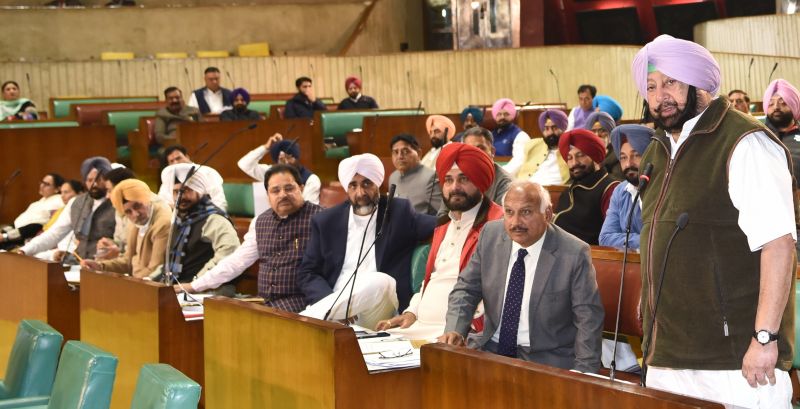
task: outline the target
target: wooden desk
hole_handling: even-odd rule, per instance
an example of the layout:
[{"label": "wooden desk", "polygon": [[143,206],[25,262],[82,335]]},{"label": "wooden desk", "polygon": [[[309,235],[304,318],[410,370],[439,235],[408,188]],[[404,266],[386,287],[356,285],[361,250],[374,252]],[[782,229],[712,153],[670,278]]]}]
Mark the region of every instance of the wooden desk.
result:
[{"label": "wooden desk", "polygon": [[5,195],[5,201],[0,213],[0,222],[10,223],[34,201],[39,199],[38,187],[45,174],[55,172],[68,179],[81,179],[80,166],[83,160],[92,156],[106,156],[111,162],[116,162],[116,140],[114,126],[96,126],[94,127],[72,127],[5,129],[0,130],[0,185],[18,168],[23,172],[0,195]]},{"label": "wooden desk", "polygon": [[117,356],[119,360],[112,399],[111,408],[129,409],[140,369],[143,364],[157,362],[170,364],[203,386],[203,321],[185,322],[173,288],[164,284],[127,277],[111,273],[94,273],[83,271],[81,275],[81,296],[80,300],[81,322],[81,340],[102,348]]},{"label": "wooden desk", "polygon": [[67,285],[62,266],[58,263],[46,262],[32,257],[9,253],[0,253],[0,371],[5,371],[8,357],[15,338],[19,322],[23,319],[35,319],[45,321],[61,333],[65,340],[80,340],[79,307],[79,294],[77,288]]},{"label": "wooden desk", "polygon": [[206,403],[209,408],[401,408],[419,408],[419,368],[373,374],[368,373],[352,329],[338,324],[312,319],[262,306],[224,298],[214,298],[205,300],[206,335],[205,340]]},{"label": "wooden desk", "polygon": [[657,409],[724,408],[723,405],[631,385],[611,382],[607,380],[479,351],[437,344],[429,344],[422,347],[422,409],[436,409],[501,408],[505,409],[528,408],[547,408],[558,409],[565,408],[624,409],[642,408]]}]

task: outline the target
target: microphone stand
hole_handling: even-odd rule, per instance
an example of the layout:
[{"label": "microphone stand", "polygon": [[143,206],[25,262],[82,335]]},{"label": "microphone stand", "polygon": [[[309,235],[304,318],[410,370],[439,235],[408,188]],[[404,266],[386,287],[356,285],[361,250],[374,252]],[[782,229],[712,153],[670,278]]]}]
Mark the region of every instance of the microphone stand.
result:
[{"label": "microphone stand", "polygon": [[8,186],[22,173],[21,168],[16,168],[18,169],[14,170],[4,183],[2,189],[2,197],[0,197],[0,214],[3,214],[6,200]]}]

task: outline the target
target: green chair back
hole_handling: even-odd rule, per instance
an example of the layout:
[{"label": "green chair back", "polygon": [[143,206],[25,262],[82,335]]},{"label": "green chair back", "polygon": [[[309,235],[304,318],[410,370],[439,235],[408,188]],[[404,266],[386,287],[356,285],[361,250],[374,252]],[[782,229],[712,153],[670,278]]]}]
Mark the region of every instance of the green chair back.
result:
[{"label": "green chair back", "polygon": [[16,337],[9,358],[4,380],[0,381],[0,399],[7,399],[38,396],[50,396],[63,340],[63,335],[44,322],[36,320],[24,320],[19,323]]},{"label": "green chair back", "polygon": [[43,121],[25,121],[23,122],[14,122],[4,123],[0,124],[0,129],[16,129],[39,128],[69,127],[77,127],[79,126],[78,122],[72,121],[55,121],[51,122]]},{"label": "green chair back", "polygon": [[252,183],[223,183],[223,190],[228,203],[227,213],[232,216],[249,217],[254,217],[255,211]]},{"label": "green chair back", "polygon": [[428,257],[432,246],[428,244],[417,246],[412,254],[411,265],[412,292],[416,293],[420,290],[426,274],[426,269]]},{"label": "green chair back", "polygon": [[135,111],[111,111],[107,112],[108,123],[114,126],[117,140],[117,146],[128,146],[128,133],[138,128],[140,118],[147,116],[154,116],[156,111],[154,110],[139,110]]},{"label": "green chair back", "polygon": [[68,341],[64,347],[60,360],[50,401],[47,407],[49,409],[109,409],[118,360],[115,356],[89,344],[78,341]]},{"label": "green chair back", "polygon": [[151,409],[196,409],[199,402],[201,391],[200,385],[170,365],[164,364],[145,364],[140,372],[131,406],[132,409],[146,408]]},{"label": "green chair back", "polygon": [[158,97],[119,97],[115,98],[92,98],[70,99],[53,99],[53,113],[51,113],[53,118],[61,118],[69,116],[71,105],[76,104],[103,103],[114,103],[137,102],[153,102],[158,101]]},{"label": "green chair back", "polygon": [[281,106],[285,105],[286,101],[280,100],[261,100],[257,101],[251,101],[248,107],[251,110],[253,110],[265,115],[269,119],[270,108],[273,106]]},{"label": "green chair back", "polygon": [[338,147],[347,145],[346,134],[356,128],[361,128],[364,117],[385,116],[391,116],[414,115],[419,112],[416,110],[386,110],[382,111],[337,111],[323,112],[320,119],[323,138],[333,138]]}]

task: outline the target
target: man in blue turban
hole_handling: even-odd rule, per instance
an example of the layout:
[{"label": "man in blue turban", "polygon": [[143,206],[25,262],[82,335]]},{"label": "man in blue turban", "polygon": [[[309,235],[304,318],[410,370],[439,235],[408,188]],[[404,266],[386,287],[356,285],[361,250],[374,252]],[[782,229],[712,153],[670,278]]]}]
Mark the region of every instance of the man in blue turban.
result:
[{"label": "man in blue turban", "polygon": [[233,108],[223,111],[220,115],[220,121],[256,121],[261,119],[259,113],[248,108],[251,98],[247,90],[243,88],[236,88],[231,93],[231,97]]},{"label": "man in blue turban", "polygon": [[463,136],[465,131],[471,128],[475,127],[480,126],[483,120],[484,113],[484,109],[474,106],[468,106],[462,111],[460,116],[462,127],[462,131],[456,134],[455,137],[450,141],[457,142],[462,142]]}]

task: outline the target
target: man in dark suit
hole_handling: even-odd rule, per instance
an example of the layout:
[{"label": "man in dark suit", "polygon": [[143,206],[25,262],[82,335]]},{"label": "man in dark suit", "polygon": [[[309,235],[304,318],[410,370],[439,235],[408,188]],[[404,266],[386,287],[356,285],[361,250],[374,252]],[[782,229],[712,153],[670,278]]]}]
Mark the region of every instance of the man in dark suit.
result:
[{"label": "man in dark suit", "polygon": [[[380,159],[370,153],[347,158],[340,163],[338,174],[340,182],[346,188],[349,200],[341,205],[322,211],[311,219],[311,236],[298,272],[298,283],[310,306],[300,314],[322,319],[330,309],[329,319],[338,320],[357,317],[356,322],[365,327],[374,328],[378,321],[392,317],[398,308],[405,309],[411,296],[410,259],[417,242],[431,237],[435,223],[435,217],[416,213],[406,199],[393,198],[388,214],[384,215],[388,200],[378,193],[384,177],[384,169]],[[347,313],[348,296],[355,280],[350,308]],[[350,279],[359,263],[356,280]]]},{"label": "man in dark suit", "polygon": [[505,197],[503,221],[487,222],[481,235],[477,248],[450,295],[444,335],[438,340],[454,345],[464,345],[476,307],[483,300],[485,311],[484,331],[469,338],[469,346],[498,354],[566,369],[573,369],[585,372],[596,372],[600,366],[602,329],[604,315],[588,245],[551,223],[552,209],[548,193],[538,184],[526,181],[513,183]]}]

